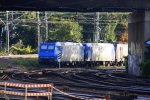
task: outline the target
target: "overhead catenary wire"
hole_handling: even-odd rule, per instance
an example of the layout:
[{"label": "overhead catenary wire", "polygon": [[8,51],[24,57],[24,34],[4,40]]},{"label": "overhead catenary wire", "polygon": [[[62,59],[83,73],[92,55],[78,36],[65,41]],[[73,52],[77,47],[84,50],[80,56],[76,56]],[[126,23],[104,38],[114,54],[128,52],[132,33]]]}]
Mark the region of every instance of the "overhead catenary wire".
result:
[{"label": "overhead catenary wire", "polygon": [[[69,23],[73,22],[77,22],[81,25],[83,26],[84,25],[93,25],[96,23],[99,23],[99,28],[97,28],[100,33],[101,31],[103,26],[108,25],[106,24],[111,24],[111,25],[115,24],[118,20],[118,19],[115,18],[111,19],[105,19],[101,18],[102,15],[109,14],[108,12],[100,12],[100,18],[99,20],[95,20],[95,23],[94,22],[94,16],[93,18],[94,13],[93,12],[91,13],[87,12],[89,13],[75,12],[56,12],[46,11],[45,16],[41,15],[38,17],[42,17],[40,23],[40,27],[43,28],[44,26],[45,30],[45,39],[49,38],[48,37],[48,25],[53,24],[59,24],[60,22],[60,21],[57,20],[53,21],[52,22],[51,17],[60,16],[61,16],[62,19],[64,19],[61,23],[68,23],[69,20],[72,19],[74,19]],[[24,16],[33,12],[34,11],[9,11],[8,14],[10,18],[11,18],[11,13],[13,13],[13,17],[12,19],[6,20],[6,17],[7,13],[5,11],[1,11],[3,12],[0,12],[0,16],[3,16],[0,19],[1,24],[7,25],[6,24],[8,21],[9,25],[12,24],[11,26],[13,27],[16,26],[21,26],[21,24],[29,25],[33,26],[34,24],[36,28],[37,23],[38,25],[37,17],[31,18],[33,19],[28,19],[28,17],[24,17]],[[124,20],[119,20],[118,24],[122,25],[124,22]],[[92,32],[86,32],[89,30],[85,29],[84,28],[83,32],[92,33],[94,33],[94,31]],[[125,13],[119,12],[121,13],[115,13],[119,15],[119,14],[123,14]],[[105,32],[102,32],[102,36],[103,34]],[[124,28],[123,26],[120,28]],[[102,38],[101,36],[98,38]],[[52,25],[51,30],[53,27]],[[124,14],[128,14],[129,13],[127,13]],[[91,30],[93,30],[92,28]],[[11,30],[11,27],[10,28]]]}]

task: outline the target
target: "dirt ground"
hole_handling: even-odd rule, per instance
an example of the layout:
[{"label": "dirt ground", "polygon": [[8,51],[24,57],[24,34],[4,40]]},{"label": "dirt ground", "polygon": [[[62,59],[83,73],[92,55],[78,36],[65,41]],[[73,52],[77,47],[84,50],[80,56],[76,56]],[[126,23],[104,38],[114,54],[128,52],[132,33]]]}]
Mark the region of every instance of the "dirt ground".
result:
[{"label": "dirt ground", "polygon": [[34,60],[36,59],[37,61],[38,55],[36,54],[31,54],[29,55],[14,55],[4,56],[0,56],[0,68],[5,68],[16,67],[20,66],[18,67],[22,66],[22,68],[25,64],[26,63],[30,60],[28,59],[36,61]]},{"label": "dirt ground", "polygon": [[37,58],[38,56],[38,54],[29,54],[27,55],[12,55],[4,56],[0,56],[0,60],[2,58]]}]

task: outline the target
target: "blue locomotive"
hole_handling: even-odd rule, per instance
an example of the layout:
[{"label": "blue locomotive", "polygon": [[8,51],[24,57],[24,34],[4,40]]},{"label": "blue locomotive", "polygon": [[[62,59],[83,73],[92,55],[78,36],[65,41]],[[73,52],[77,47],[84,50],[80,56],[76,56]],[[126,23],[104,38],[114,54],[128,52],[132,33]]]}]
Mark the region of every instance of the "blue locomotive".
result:
[{"label": "blue locomotive", "polygon": [[40,64],[45,63],[54,63],[58,61],[59,59],[59,55],[61,55],[62,47],[61,48],[61,43],[59,42],[42,42],[44,43],[40,43],[39,51],[38,55],[39,53],[38,59]]}]

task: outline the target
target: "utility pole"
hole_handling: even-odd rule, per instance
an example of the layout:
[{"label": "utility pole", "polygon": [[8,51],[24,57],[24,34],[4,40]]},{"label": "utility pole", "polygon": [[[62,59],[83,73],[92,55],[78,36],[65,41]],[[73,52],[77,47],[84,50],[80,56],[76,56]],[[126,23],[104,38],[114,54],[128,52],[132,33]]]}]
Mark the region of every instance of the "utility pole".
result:
[{"label": "utility pole", "polygon": [[0,50],[2,50],[2,39],[3,29],[3,25],[2,28],[0,36]]},{"label": "utility pole", "polygon": [[13,23],[13,18],[14,20],[13,15],[13,11],[11,11],[11,18]]},{"label": "utility pole", "polygon": [[95,32],[96,30],[95,34],[96,32],[96,37],[95,37],[97,44],[99,40],[99,12],[96,12],[96,28]]},{"label": "utility pole", "polygon": [[38,20],[37,27],[37,32],[38,44],[38,48],[40,44],[40,22],[39,11],[37,13],[37,22]]},{"label": "utility pole", "polygon": [[93,42],[94,42],[98,43],[99,39],[99,12],[96,12],[95,15],[95,21],[94,19],[95,27],[95,33],[94,31],[95,34],[93,36]]},{"label": "utility pole", "polygon": [[6,34],[7,38],[6,40],[8,41],[6,41],[7,45],[7,50],[9,55],[9,11],[6,11],[6,26],[7,36]]},{"label": "utility pole", "polygon": [[[0,22],[2,22],[4,24],[0,27],[2,27],[0,38],[0,50],[4,49],[3,48],[3,33],[6,27],[6,23],[0,18]],[[6,35],[6,41],[5,48],[8,48],[6,47],[7,41],[7,32]],[[5,14],[6,14],[6,13],[5,12]],[[3,25],[4,25],[4,26],[3,27]]]},{"label": "utility pole", "polygon": [[13,14],[14,14],[12,10],[11,13],[11,22],[12,20],[11,24],[12,30],[13,28],[14,25],[13,24],[14,17]]},{"label": "utility pole", "polygon": [[45,28],[46,32],[45,36],[46,35],[45,39],[47,42],[48,38],[48,27],[47,16],[47,12],[45,10]]}]

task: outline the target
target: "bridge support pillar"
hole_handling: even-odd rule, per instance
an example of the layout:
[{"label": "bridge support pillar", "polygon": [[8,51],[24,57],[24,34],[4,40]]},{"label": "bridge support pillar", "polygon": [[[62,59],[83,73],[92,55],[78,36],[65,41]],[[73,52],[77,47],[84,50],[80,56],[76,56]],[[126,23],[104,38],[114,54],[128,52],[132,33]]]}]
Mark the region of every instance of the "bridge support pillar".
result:
[{"label": "bridge support pillar", "polygon": [[133,13],[129,16],[128,23],[128,38],[129,36],[128,45],[129,46],[128,49],[129,50],[128,53],[129,53],[128,56],[128,73],[134,75],[138,76],[141,75],[140,64],[144,61],[144,57],[145,47],[144,42],[149,39],[150,39],[150,11],[147,11],[143,12],[139,12]]}]

